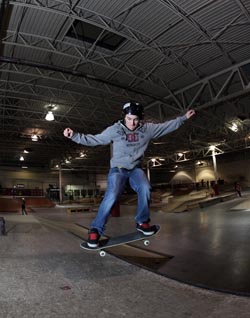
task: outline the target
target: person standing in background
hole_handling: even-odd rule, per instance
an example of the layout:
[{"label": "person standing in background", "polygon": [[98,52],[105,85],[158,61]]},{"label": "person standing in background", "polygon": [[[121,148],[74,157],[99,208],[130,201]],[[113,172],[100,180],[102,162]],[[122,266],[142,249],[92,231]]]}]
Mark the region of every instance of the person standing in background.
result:
[{"label": "person standing in background", "polygon": [[21,206],[22,210],[22,215],[27,215],[26,207],[26,203],[24,198],[22,198],[22,202]]},{"label": "person standing in background", "polygon": [[239,182],[235,182],[235,190],[239,196],[240,197],[242,197],[241,192],[241,186]]}]

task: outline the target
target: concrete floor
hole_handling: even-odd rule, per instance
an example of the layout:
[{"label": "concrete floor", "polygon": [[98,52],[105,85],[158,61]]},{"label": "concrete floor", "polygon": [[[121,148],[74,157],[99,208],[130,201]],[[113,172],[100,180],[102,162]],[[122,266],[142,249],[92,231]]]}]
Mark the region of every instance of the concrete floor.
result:
[{"label": "concrete floor", "polygon": [[[242,198],[237,198],[205,208],[196,208],[191,211],[182,213],[174,213],[154,212],[151,214],[153,223],[161,225],[161,230],[159,234],[151,240],[151,245],[147,248],[170,257],[172,259],[161,263],[157,268],[157,272],[167,277],[194,285],[214,290],[232,293],[242,295],[250,296],[250,251],[249,247],[250,237],[250,193],[245,192]],[[110,218],[107,228],[107,234],[110,236],[118,235],[121,230],[124,233],[130,232],[134,227],[134,223],[133,216],[135,207],[122,206],[121,211],[121,217],[117,218]],[[79,223],[87,227],[93,216],[82,218]],[[143,245],[139,242],[132,245],[139,247]]]},{"label": "concrete floor", "polygon": [[[87,235],[75,222],[87,227],[95,213],[67,214],[65,209],[37,209],[35,213],[25,216],[10,214],[0,214],[5,217],[8,235],[0,237],[0,317],[16,318],[21,317],[91,317],[165,317],[177,318],[195,317],[249,317],[250,305],[249,297],[250,293],[250,252],[248,243],[250,238],[250,210],[234,208],[250,200],[246,193],[245,197],[212,206],[205,210],[200,208],[186,213],[170,213],[156,212],[152,213],[152,222],[162,224],[161,232],[151,240],[151,245],[146,249],[174,257],[162,263],[157,269],[160,275],[131,264],[112,255],[101,258],[96,252],[85,252],[79,248],[80,238],[69,233],[71,231],[83,236]],[[122,231],[127,232],[134,228],[133,215],[134,207],[121,207],[121,217],[110,219],[107,229],[107,235],[114,235]],[[212,289],[223,290],[227,293],[197,287],[197,285]],[[237,293],[242,295],[232,295],[227,292]],[[180,281],[167,278],[166,276],[174,278]],[[142,246],[138,242],[136,246]],[[189,284],[180,283],[184,281]]]}]

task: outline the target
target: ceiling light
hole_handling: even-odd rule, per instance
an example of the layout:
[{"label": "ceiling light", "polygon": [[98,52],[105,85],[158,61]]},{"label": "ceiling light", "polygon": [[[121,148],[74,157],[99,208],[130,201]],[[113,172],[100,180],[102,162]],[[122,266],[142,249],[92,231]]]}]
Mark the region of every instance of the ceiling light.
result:
[{"label": "ceiling light", "polygon": [[225,153],[224,152],[224,151],[220,149],[216,146],[215,145],[211,145],[208,150],[208,151],[212,151],[212,155],[217,155]]},{"label": "ceiling light", "polygon": [[230,128],[232,131],[237,132],[238,130],[238,125],[236,123],[232,123],[232,126]]},{"label": "ceiling light", "polygon": [[21,161],[24,161],[24,157],[22,156],[21,155],[19,160]]},{"label": "ceiling light", "polygon": [[48,121],[53,121],[55,119],[54,116],[54,115],[52,111],[48,111],[48,113],[46,115],[45,119]]},{"label": "ceiling light", "polygon": [[26,149],[25,148],[23,152],[25,153],[29,153],[30,152]]},{"label": "ceiling light", "polygon": [[202,166],[203,164],[203,162],[202,161],[198,161],[197,164],[198,166]]},{"label": "ceiling light", "polygon": [[151,167],[155,167],[163,165],[162,164],[159,160],[161,159],[157,158],[153,158],[149,160],[148,163],[148,165],[151,161],[152,163]]},{"label": "ceiling light", "polygon": [[47,115],[46,113],[45,119],[48,121],[53,121],[55,119],[54,116],[53,112],[51,111],[54,111],[59,107],[55,104],[49,104],[45,106],[45,107],[47,111]]},{"label": "ceiling light", "polygon": [[34,133],[31,137],[32,141],[36,141],[34,142],[38,141],[38,136],[35,134]]},{"label": "ceiling light", "polygon": [[86,157],[86,153],[81,152],[80,155],[81,159],[82,158]]}]

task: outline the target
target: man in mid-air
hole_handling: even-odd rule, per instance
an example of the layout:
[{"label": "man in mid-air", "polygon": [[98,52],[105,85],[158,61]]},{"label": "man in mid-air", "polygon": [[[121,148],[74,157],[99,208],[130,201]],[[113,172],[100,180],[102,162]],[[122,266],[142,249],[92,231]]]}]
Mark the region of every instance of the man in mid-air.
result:
[{"label": "man in mid-air", "polygon": [[137,230],[142,232],[145,235],[152,235],[155,231],[155,227],[150,225],[150,215],[149,206],[151,190],[150,184],[141,166],[144,154],[150,141],[163,136],[178,129],[184,122],[195,114],[195,110],[188,110],[186,114],[175,119],[161,123],[143,123],[144,113],[143,107],[140,103],[134,102],[127,102],[123,107],[123,119],[110,126],[99,134],[93,135],[76,133],[70,128],[64,129],[64,136],[79,144],[90,146],[106,145],[112,143],[113,147],[113,154],[110,163],[110,169],[107,181],[107,188],[95,219],[92,221],[87,243],[89,247],[94,248],[98,246],[100,236],[104,234],[105,227],[112,208],[122,193],[124,189],[126,182],[129,181],[131,188],[137,193],[138,199],[137,211],[135,217]]}]

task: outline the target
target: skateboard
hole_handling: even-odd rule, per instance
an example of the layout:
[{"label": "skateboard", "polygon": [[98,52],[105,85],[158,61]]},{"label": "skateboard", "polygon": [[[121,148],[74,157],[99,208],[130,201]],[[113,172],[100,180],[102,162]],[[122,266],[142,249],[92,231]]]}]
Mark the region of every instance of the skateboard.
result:
[{"label": "skateboard", "polygon": [[144,245],[147,246],[150,244],[150,240],[147,238],[149,238],[157,234],[160,230],[160,225],[154,225],[155,229],[155,232],[151,235],[145,235],[142,233],[138,231],[122,235],[115,237],[105,239],[101,239],[98,246],[93,248],[94,247],[89,247],[86,242],[81,243],[80,246],[82,249],[94,251],[99,251],[99,255],[103,257],[107,254],[106,253],[105,249],[120,245],[122,245],[130,243],[137,241],[143,240]]}]

